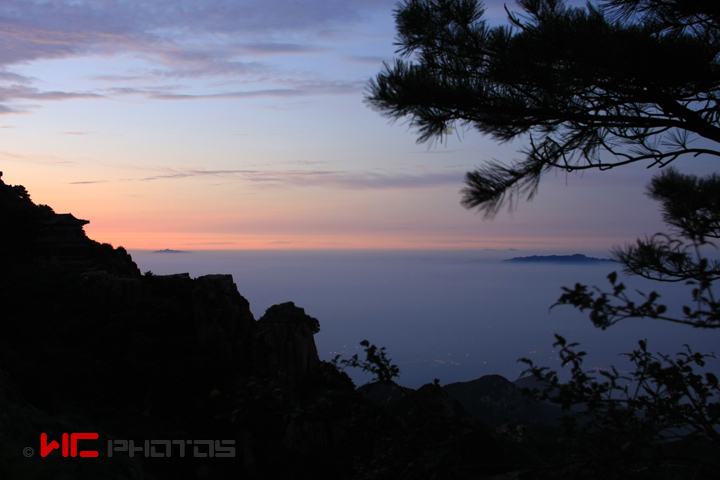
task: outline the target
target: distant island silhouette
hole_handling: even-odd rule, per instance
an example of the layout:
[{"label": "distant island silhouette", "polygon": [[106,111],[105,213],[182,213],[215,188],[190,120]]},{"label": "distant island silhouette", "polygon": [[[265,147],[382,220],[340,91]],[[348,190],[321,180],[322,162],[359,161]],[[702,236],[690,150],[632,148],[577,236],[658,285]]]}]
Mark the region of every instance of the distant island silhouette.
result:
[{"label": "distant island silhouette", "polygon": [[588,257],[582,254],[576,254],[572,255],[555,255],[516,257],[503,260],[503,262],[524,263],[558,263],[567,264],[610,263],[616,263],[614,260],[603,258]]},{"label": "distant island silhouette", "polygon": [[190,253],[192,252],[186,251],[169,249],[165,248],[167,249],[158,250],[151,252],[154,253]]}]

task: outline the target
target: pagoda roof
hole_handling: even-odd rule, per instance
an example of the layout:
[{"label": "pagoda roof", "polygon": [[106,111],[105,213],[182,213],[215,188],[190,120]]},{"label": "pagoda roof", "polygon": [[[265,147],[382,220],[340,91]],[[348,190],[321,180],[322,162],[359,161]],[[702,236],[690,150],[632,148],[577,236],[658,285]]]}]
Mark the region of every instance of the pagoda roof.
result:
[{"label": "pagoda roof", "polygon": [[56,214],[51,218],[42,221],[43,224],[48,225],[55,225],[82,226],[91,223],[87,220],[79,219],[75,217],[69,213],[64,214]]}]

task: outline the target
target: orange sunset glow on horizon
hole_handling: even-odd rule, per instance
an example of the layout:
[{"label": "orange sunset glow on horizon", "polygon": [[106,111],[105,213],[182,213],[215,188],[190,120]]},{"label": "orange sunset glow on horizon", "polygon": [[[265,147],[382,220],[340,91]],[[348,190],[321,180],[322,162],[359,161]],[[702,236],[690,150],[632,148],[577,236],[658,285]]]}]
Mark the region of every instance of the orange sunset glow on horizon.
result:
[{"label": "orange sunset glow on horizon", "polygon": [[[270,2],[252,7],[268,11],[249,22],[242,1],[218,24],[213,1],[204,2],[190,13],[155,15],[149,3],[134,9],[122,2],[98,2],[93,9],[76,8],[62,1],[51,12],[30,2],[18,6],[16,14],[24,33],[21,39],[6,28],[6,48],[0,56],[0,136],[0,165],[6,183],[25,185],[34,201],[91,221],[86,229],[90,238],[133,249],[444,249],[533,248],[557,251],[585,248],[603,250],[664,228],[656,206],[642,193],[653,172],[642,167],[604,172],[547,174],[532,202],[520,199],[513,212],[502,211],[491,221],[459,205],[465,174],[491,158],[511,162],[523,147],[515,143],[501,144],[470,130],[458,130],[440,143],[416,144],[416,134],[404,125],[390,124],[363,102],[367,83],[394,54],[393,1],[375,0],[368,2],[314,2],[311,16],[287,16]],[[487,2],[489,19],[506,20],[502,2]]]}]

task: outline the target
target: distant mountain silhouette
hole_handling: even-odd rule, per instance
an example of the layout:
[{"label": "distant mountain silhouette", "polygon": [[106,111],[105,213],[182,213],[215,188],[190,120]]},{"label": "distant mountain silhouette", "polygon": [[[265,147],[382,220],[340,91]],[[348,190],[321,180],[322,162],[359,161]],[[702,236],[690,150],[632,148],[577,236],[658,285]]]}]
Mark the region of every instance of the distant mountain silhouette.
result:
[{"label": "distant mountain silhouette", "polygon": [[602,258],[588,257],[582,254],[576,254],[572,255],[557,255],[516,257],[503,260],[503,262],[524,263],[552,263],[575,264],[604,263],[617,263],[613,260]]},{"label": "distant mountain silhouette", "polygon": [[536,424],[540,423],[546,426],[560,426],[560,408],[550,404],[531,401],[523,396],[522,388],[543,387],[536,383],[529,383],[529,379],[524,379],[525,384],[512,382],[499,375],[486,375],[475,380],[464,382],[458,382],[446,385],[443,388],[450,396],[458,400],[473,417],[493,427],[500,427],[505,424],[515,422],[530,424]]},{"label": "distant mountain silhouette", "polygon": [[158,250],[151,252],[154,253],[190,253],[192,252],[186,251],[169,249],[165,248],[167,249]]}]

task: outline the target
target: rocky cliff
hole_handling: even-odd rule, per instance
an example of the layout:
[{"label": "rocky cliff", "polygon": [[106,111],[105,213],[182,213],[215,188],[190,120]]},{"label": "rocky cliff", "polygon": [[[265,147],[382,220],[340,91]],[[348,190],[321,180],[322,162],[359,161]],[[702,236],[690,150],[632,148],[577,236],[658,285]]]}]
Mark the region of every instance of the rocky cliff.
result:
[{"label": "rocky cliff", "polygon": [[[19,423],[0,416],[0,439],[22,451],[22,441],[37,447],[39,434],[54,425],[62,434],[63,417],[72,416],[75,420],[65,426],[76,431],[96,430],[116,438],[233,438],[232,417],[240,398],[252,389],[239,386],[262,385],[262,390],[294,390],[322,375],[313,335],[320,329],[318,321],[290,302],[272,307],[258,322],[252,315],[249,302],[239,292],[230,275],[208,275],[193,279],[187,274],[160,276],[149,274],[143,276],[125,249],[87,240],[88,248],[82,256],[48,261],[37,241],[43,230],[36,225],[55,214],[50,207],[35,206],[24,187],[7,185],[0,179],[0,218],[3,222],[0,282],[1,335],[0,340],[0,400],[4,412],[13,411]],[[13,456],[10,462],[0,456],[0,479],[30,475],[27,466]],[[188,460],[185,465],[163,469],[163,478],[182,478],[188,465],[203,467],[201,460]],[[225,473],[243,469],[243,465],[225,463],[219,470]],[[24,429],[20,439],[9,439]]]},{"label": "rocky cliff", "polygon": [[[414,391],[389,383],[357,389],[337,365],[319,361],[314,338],[320,323],[291,301],[273,306],[257,321],[252,315],[249,302],[238,291],[230,275],[142,275],[124,248],[90,241],[82,254],[50,261],[37,245],[38,222],[54,214],[50,208],[34,205],[24,187],[7,185],[0,180],[0,218],[6,228],[2,230],[0,263],[0,479],[155,479],[390,478],[478,478],[516,472],[528,447],[512,436],[500,435],[476,418],[490,423],[517,405],[518,392],[496,378],[460,388],[444,390],[434,383]],[[189,457],[153,458],[123,454],[95,459],[65,458],[57,450],[44,458],[24,456],[26,446],[38,451],[40,432],[56,439],[71,432],[95,432],[103,442],[119,439],[138,442],[167,439],[180,442],[211,439],[235,442],[233,458]],[[373,345],[366,344],[367,359],[347,363],[391,372]]]}]

